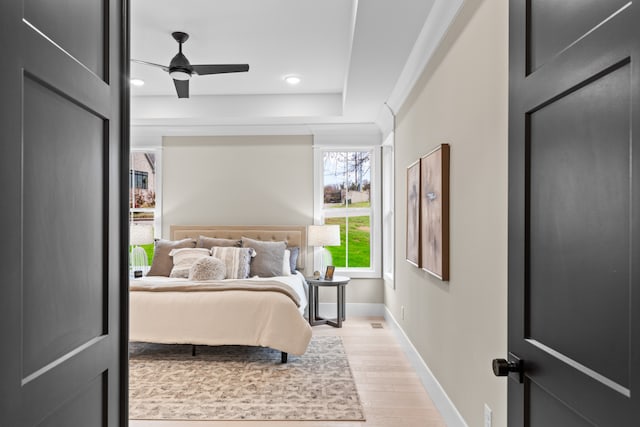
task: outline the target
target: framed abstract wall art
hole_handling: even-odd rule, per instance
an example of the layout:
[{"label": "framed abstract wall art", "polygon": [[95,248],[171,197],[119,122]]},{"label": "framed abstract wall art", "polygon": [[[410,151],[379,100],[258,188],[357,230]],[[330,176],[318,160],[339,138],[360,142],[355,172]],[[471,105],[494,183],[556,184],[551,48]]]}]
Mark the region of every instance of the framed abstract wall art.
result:
[{"label": "framed abstract wall art", "polygon": [[449,149],[449,144],[442,144],[424,156],[420,160],[420,243],[420,268],[444,281],[449,281]]},{"label": "framed abstract wall art", "polygon": [[407,228],[406,233],[406,260],[416,267],[420,267],[420,188],[420,159],[407,167],[407,219],[406,224]]}]

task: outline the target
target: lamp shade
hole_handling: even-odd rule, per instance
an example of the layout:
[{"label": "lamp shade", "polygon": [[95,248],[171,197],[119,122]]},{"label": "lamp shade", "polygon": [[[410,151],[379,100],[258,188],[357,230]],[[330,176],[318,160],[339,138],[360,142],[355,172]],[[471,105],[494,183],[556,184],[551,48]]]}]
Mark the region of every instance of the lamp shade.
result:
[{"label": "lamp shade", "polygon": [[340,246],[340,225],[310,225],[308,228],[308,244],[311,246]]},{"label": "lamp shade", "polygon": [[133,224],[130,228],[130,245],[137,246],[142,245],[149,244],[154,242],[153,227],[148,225]]}]

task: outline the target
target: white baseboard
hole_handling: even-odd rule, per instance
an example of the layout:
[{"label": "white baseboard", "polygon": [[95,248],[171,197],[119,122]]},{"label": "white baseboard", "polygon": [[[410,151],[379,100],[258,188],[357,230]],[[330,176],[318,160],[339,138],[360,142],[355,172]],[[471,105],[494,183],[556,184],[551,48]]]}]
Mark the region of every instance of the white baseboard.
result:
[{"label": "white baseboard", "polygon": [[[381,303],[346,303],[345,311],[347,320],[350,316],[357,317],[384,317],[385,313],[385,306]],[[319,315],[323,317],[334,318],[337,316],[337,307],[335,302],[331,303],[319,303]]]},{"label": "white baseboard", "polygon": [[390,312],[385,305],[384,310],[384,317],[387,324],[395,334],[402,348],[419,377],[425,389],[430,396],[443,418],[447,426],[452,427],[469,427],[459,412],[416,349],[409,339],[404,331]]}]

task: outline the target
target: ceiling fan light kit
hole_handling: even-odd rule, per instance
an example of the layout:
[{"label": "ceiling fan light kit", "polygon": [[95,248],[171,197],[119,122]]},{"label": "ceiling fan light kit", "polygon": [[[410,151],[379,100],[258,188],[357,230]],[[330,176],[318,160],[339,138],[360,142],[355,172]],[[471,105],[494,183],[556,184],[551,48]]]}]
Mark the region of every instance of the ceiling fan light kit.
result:
[{"label": "ceiling fan light kit", "polygon": [[169,73],[171,77],[175,80],[182,80],[180,81],[189,80],[191,77],[191,73],[181,70],[174,70]]},{"label": "ceiling fan light kit", "polygon": [[182,52],[182,44],[188,40],[189,36],[186,32],[177,31],[172,33],[173,38],[179,43],[179,51],[173,58],[168,67],[162,65],[144,61],[132,59],[133,62],[156,67],[168,72],[174,83],[179,98],[189,98],[189,80],[194,74],[199,75],[204,75],[241,72],[246,72],[250,69],[248,64],[213,64],[191,65],[187,58]]},{"label": "ceiling fan light kit", "polygon": [[284,76],[283,80],[290,85],[295,85],[299,84],[301,80],[300,76],[296,75],[287,75],[285,76]]}]

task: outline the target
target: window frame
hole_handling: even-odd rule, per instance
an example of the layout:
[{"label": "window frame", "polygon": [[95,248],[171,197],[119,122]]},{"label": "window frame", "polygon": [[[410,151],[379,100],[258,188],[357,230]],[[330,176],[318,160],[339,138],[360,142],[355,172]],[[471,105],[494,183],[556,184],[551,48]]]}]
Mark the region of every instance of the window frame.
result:
[{"label": "window frame", "polygon": [[384,279],[391,283],[395,290],[395,216],[394,212],[395,202],[395,156],[394,151],[395,133],[391,131],[382,145],[382,191],[383,195],[382,200],[382,229],[383,251],[382,255],[383,269],[383,275]]},{"label": "window frame", "polygon": [[[335,208],[331,210],[338,214],[347,210],[355,216],[364,210],[370,213],[370,243],[370,268],[336,267],[336,274],[343,273],[352,278],[382,278],[382,243],[381,204],[381,173],[380,163],[381,147],[377,145],[363,145],[361,146],[338,146],[314,147],[314,224],[319,225],[324,224],[324,156],[325,152],[345,152],[366,151],[370,152],[371,183],[370,194],[371,208]],[[313,248],[313,262],[314,270],[318,270],[322,264],[322,254],[320,248]]]}]

